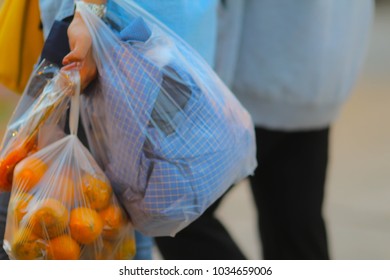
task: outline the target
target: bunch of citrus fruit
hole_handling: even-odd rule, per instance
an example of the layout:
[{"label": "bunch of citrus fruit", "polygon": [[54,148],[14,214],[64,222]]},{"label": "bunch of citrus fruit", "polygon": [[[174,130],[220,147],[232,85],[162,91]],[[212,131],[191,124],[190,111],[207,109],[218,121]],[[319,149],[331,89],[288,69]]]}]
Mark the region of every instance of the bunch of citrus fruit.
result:
[{"label": "bunch of citrus fruit", "polygon": [[23,141],[19,143],[16,141],[9,143],[7,149],[3,152],[0,158],[0,191],[4,191],[8,192],[11,191],[12,186],[13,174],[14,169],[17,164],[35,151],[35,142],[31,140],[32,141]]},{"label": "bunch of citrus fruit", "polygon": [[9,206],[9,215],[6,222],[14,226],[9,240],[11,257],[15,259],[54,259],[58,260],[97,259],[131,259],[135,254],[135,243],[132,225],[119,204],[108,181],[102,172],[92,174],[82,170],[59,174],[55,174],[50,168],[51,165],[34,155],[28,157],[16,165],[13,175],[13,188]]}]

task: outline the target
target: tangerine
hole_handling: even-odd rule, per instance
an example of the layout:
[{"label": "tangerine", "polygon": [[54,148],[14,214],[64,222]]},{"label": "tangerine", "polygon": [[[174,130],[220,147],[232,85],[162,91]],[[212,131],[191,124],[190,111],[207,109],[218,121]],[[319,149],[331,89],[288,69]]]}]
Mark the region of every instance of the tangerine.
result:
[{"label": "tangerine", "polygon": [[103,223],[102,219],[96,211],[92,209],[84,207],[80,207],[72,210],[70,216],[70,222],[69,224],[71,235],[75,240],[82,244],[89,244],[95,241],[99,237],[102,232],[103,228]]},{"label": "tangerine", "polygon": [[113,259],[114,251],[113,243],[108,240],[103,239],[103,247],[98,252],[96,256],[96,259],[99,260],[111,260]]},{"label": "tangerine", "polygon": [[32,195],[28,193],[21,192],[17,193],[11,197],[9,204],[10,213],[13,213],[14,217],[15,217],[17,222],[19,223],[23,218],[26,214],[26,209],[28,205],[33,198],[33,195]]},{"label": "tangerine", "polygon": [[53,260],[76,260],[80,258],[80,254],[81,250],[79,245],[75,240],[71,238],[71,236],[65,234],[57,237],[50,240],[47,247],[47,255],[48,259]]},{"label": "tangerine", "polygon": [[30,156],[34,154],[40,150],[38,148],[35,144],[28,153],[28,156]]},{"label": "tangerine", "polygon": [[102,260],[128,260],[132,259],[135,255],[136,251],[136,247],[135,238],[129,236],[122,239],[115,241],[103,240],[103,247],[101,251],[97,254],[97,259]]},{"label": "tangerine", "polygon": [[13,175],[14,170],[16,165],[27,156],[29,151],[28,150],[25,146],[26,145],[21,145],[16,148],[12,149],[4,158],[0,159],[0,191],[10,191],[12,187]]},{"label": "tangerine", "polygon": [[13,254],[16,259],[23,260],[40,260],[45,258],[46,254],[46,242],[38,236],[32,232],[30,228],[21,228],[16,232],[11,246]]},{"label": "tangerine", "polygon": [[42,178],[49,167],[40,159],[33,156],[30,156],[25,159],[16,165],[14,172],[14,181],[21,190],[28,192],[33,189]]},{"label": "tangerine", "polygon": [[88,173],[85,173],[82,179],[82,190],[88,204],[91,208],[99,210],[107,207],[110,201],[112,193],[112,189],[110,185],[106,180],[102,180]]},{"label": "tangerine", "polygon": [[33,229],[34,233],[41,237],[47,237],[52,238],[60,235],[64,232],[68,225],[69,219],[69,212],[62,202],[52,198],[48,198],[39,202],[37,207],[33,211],[31,217],[29,221]]},{"label": "tangerine", "polygon": [[56,192],[54,195],[57,199],[63,202],[68,208],[72,208],[74,204],[75,192],[75,185],[71,176],[62,174],[59,174],[55,179],[55,184]]},{"label": "tangerine", "polygon": [[118,236],[118,235],[123,228],[125,224],[125,217],[122,212],[122,209],[117,205],[113,205],[111,204],[106,208],[100,211],[99,213],[103,221],[103,229],[102,236],[107,239],[112,239]]},{"label": "tangerine", "polygon": [[135,240],[132,236],[130,237],[131,236],[124,238],[124,240],[120,242],[120,243],[115,254],[115,260],[128,260],[132,259],[135,255],[136,251],[136,245]]}]

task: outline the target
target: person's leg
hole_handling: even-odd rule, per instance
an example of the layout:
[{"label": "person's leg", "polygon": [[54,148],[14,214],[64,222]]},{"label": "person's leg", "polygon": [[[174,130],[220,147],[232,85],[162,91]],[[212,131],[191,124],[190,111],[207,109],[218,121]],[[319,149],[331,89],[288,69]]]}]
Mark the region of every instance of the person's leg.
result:
[{"label": "person's leg", "polygon": [[10,193],[2,192],[4,193],[0,193],[0,260],[8,260],[9,258],[5,251],[4,252],[3,245],[4,237],[6,224],[7,212],[8,204],[10,196]]},{"label": "person's leg", "polygon": [[328,248],[325,225],[322,215],[322,210],[326,172],[328,159],[328,143],[329,129],[299,132],[282,132],[256,128],[256,133],[259,165],[255,172],[254,176],[250,178],[253,192],[258,210],[260,235],[263,247],[263,258],[268,259],[329,259]]},{"label": "person's leg", "polygon": [[215,212],[219,205],[223,197],[221,197],[203,213],[203,215],[181,231],[174,237],[160,237],[154,238],[160,252],[164,259],[170,260],[174,259],[201,260],[216,260],[233,259],[241,260],[246,259],[245,257],[232,238],[220,221],[215,216]]}]

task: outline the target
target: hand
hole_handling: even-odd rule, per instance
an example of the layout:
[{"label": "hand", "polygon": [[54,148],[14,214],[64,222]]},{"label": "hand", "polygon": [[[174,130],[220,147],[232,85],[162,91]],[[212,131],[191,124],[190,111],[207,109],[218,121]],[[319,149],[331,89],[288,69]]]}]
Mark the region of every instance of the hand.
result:
[{"label": "hand", "polygon": [[93,57],[92,52],[92,38],[90,33],[84,21],[78,12],[76,12],[72,21],[68,29],[68,35],[71,52],[64,57],[62,62],[64,66],[63,69],[68,70],[78,68],[80,72],[81,85],[81,89],[86,88],[91,81],[96,78],[97,74],[97,70],[96,63]]}]

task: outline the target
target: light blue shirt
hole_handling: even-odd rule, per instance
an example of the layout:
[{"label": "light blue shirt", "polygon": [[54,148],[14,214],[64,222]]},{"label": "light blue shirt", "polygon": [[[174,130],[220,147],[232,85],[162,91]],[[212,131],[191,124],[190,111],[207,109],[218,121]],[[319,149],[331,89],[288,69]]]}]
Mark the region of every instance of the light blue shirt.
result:
[{"label": "light blue shirt", "polygon": [[[217,24],[217,8],[218,0],[162,0],[133,0],[138,4],[166,25],[175,32],[203,56],[208,63],[212,66],[214,60],[216,40]],[[74,0],[40,0],[41,17],[43,25],[45,38],[47,36],[55,19],[60,20],[72,15],[74,10]]]},{"label": "light blue shirt", "polygon": [[373,17],[374,0],[310,0],[288,1],[262,0],[227,0],[218,22],[220,29],[217,55],[215,69],[222,79],[231,86],[234,93],[251,114],[256,125],[273,129],[290,131],[325,128],[335,121],[342,106],[352,92],[364,61]]}]

